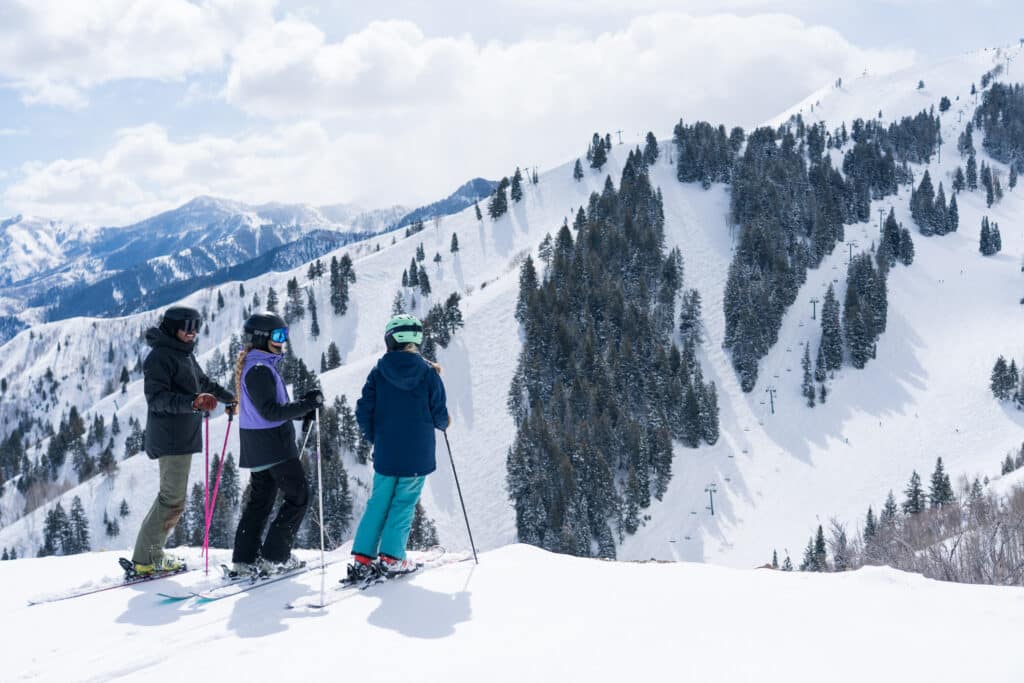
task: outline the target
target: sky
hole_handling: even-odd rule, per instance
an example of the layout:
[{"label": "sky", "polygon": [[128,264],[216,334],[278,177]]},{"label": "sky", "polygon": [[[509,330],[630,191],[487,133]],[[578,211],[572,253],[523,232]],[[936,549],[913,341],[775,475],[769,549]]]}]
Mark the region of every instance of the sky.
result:
[{"label": "sky", "polygon": [[1013,26],[1024,26],[1024,4],[1007,0],[986,0],[973,6],[947,0],[899,0],[832,3],[807,0],[632,0],[494,0],[490,2],[307,2],[296,0],[97,0],[81,4],[54,0],[0,0],[0,217],[23,214],[98,225],[124,225],[206,194],[250,202],[354,203],[367,208],[420,205],[441,198],[470,178],[511,175],[516,167],[552,168],[584,155],[592,132],[619,132],[628,144],[650,131],[665,140],[678,120],[704,120],[752,128],[838,77],[902,70],[967,51],[1017,42]]}]

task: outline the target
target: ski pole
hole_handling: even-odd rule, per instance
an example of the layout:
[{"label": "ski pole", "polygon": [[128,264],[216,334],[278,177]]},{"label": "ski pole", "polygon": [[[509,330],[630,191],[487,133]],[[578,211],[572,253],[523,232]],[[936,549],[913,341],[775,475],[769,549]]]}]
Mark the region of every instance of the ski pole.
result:
[{"label": "ski pole", "polygon": [[[204,410],[205,434],[205,447],[204,451],[205,455],[204,474],[204,527],[209,526],[209,431],[209,423],[210,413]],[[202,549],[202,555],[206,553],[206,545],[204,541]]]},{"label": "ski pole", "polygon": [[317,442],[316,446],[317,464],[317,472],[319,507],[320,546],[321,554],[321,583],[320,587],[321,595],[321,604],[324,604],[325,580],[324,537],[324,522],[323,497],[321,455],[320,407],[316,408],[316,420]]},{"label": "ski pole", "polygon": [[209,532],[212,521],[212,516],[215,505],[222,473],[224,466],[227,445],[233,419],[233,412],[228,414],[228,423],[225,434],[224,442],[214,486],[213,494],[206,517],[203,548],[204,546],[205,564],[205,568],[204,572],[208,575],[209,555]]},{"label": "ski pole", "polygon": [[446,430],[443,430],[444,436],[451,463],[459,497],[467,528],[475,563],[479,564],[476,550],[472,535],[467,513],[457,474],[448,436]]}]

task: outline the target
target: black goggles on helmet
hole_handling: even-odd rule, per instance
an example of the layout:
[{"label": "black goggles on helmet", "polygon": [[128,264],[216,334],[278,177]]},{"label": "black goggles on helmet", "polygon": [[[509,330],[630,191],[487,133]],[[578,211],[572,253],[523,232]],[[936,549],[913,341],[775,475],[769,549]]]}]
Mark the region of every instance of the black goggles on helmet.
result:
[{"label": "black goggles on helmet", "polygon": [[283,328],[279,328],[275,329],[270,332],[270,340],[277,344],[281,344],[285,343],[288,339],[288,328],[287,327]]}]

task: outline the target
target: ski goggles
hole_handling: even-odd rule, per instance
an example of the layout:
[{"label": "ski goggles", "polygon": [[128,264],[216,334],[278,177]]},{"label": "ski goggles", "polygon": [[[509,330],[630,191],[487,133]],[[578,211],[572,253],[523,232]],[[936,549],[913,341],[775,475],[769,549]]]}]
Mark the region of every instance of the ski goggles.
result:
[{"label": "ski goggles", "polygon": [[195,334],[199,332],[202,322],[200,319],[192,318],[187,318],[179,321],[179,328],[187,334]]},{"label": "ski goggles", "polygon": [[288,339],[288,328],[287,327],[283,328],[279,328],[272,330],[270,334],[270,338],[274,343],[281,344],[285,343]]}]

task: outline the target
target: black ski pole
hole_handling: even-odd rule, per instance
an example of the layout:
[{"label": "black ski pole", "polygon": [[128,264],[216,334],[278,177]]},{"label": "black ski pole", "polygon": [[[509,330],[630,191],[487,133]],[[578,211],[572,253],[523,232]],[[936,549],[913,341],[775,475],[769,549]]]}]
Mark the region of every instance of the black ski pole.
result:
[{"label": "black ski pole", "polygon": [[459,497],[467,528],[475,563],[479,564],[475,547],[462,494],[453,458],[451,449],[446,430],[445,429],[444,434],[446,445],[449,455],[455,481]]}]

